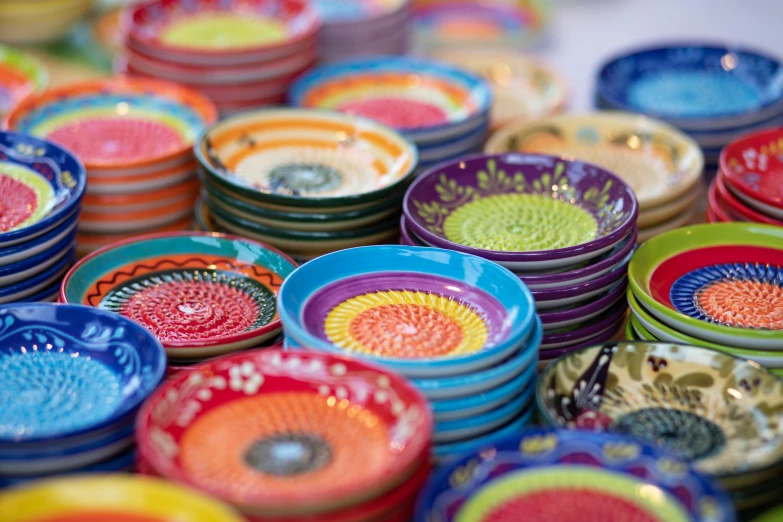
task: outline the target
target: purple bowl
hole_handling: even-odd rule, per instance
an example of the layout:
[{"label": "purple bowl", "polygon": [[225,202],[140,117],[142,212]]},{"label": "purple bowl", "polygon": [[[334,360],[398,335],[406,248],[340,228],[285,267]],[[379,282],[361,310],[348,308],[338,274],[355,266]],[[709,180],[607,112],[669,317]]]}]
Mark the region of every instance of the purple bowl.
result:
[{"label": "purple bowl", "polygon": [[584,348],[595,345],[602,344],[611,340],[616,336],[622,324],[624,324],[625,318],[623,315],[615,324],[616,328],[610,328],[592,338],[575,345],[563,348],[549,349],[539,349],[539,361],[550,361],[568,353]]},{"label": "purple bowl", "polygon": [[591,319],[608,309],[617,302],[625,299],[627,288],[627,280],[617,284],[607,292],[597,297],[585,304],[581,304],[563,309],[558,309],[539,313],[545,333],[555,329],[568,327],[581,321],[586,321]]},{"label": "purple bowl", "polygon": [[[550,349],[565,348],[583,342],[603,333],[614,326],[613,325],[624,318],[628,309],[628,305],[627,301],[620,300],[609,309],[596,318],[589,320],[586,325],[574,326],[545,333],[542,340],[541,349]],[[616,334],[617,328],[611,330]]]},{"label": "purple bowl", "polygon": [[[403,209],[409,229],[428,245],[474,254],[499,263],[513,270],[539,270],[571,265],[601,255],[622,240],[635,225],[638,212],[638,205],[632,189],[616,175],[595,165],[546,155],[508,153],[493,155],[474,155],[434,167],[415,180],[407,190],[403,203]],[[571,212],[567,219],[582,219],[586,226],[590,220],[580,212],[566,211],[569,203],[589,213],[597,226],[595,239],[561,248],[520,252],[486,249],[463,245],[450,240],[444,230],[450,217],[461,211],[461,217],[472,214],[464,210],[466,205],[497,196],[517,196],[527,194],[539,195],[563,202],[559,209],[538,215],[539,220],[554,217],[563,220],[562,212]],[[534,232],[549,238],[553,232],[544,228],[530,231],[528,222],[496,224],[494,230],[504,239]],[[575,237],[561,238],[566,243],[578,241]],[[499,212],[497,208],[489,208],[494,216]],[[474,223],[483,221],[474,217]]]}]

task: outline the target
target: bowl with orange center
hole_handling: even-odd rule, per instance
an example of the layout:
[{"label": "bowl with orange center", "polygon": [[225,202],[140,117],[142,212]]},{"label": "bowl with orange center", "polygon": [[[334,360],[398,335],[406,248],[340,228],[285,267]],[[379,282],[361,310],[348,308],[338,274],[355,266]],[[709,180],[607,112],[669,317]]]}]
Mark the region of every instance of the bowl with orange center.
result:
[{"label": "bowl with orange center", "polygon": [[142,408],[136,425],[139,453],[149,470],[160,476],[195,487],[231,504],[246,514],[261,517],[326,513],[382,496],[415,475],[427,463],[433,420],[426,399],[401,376],[357,360],[322,353],[273,350],[252,351],[220,358],[166,381]]}]

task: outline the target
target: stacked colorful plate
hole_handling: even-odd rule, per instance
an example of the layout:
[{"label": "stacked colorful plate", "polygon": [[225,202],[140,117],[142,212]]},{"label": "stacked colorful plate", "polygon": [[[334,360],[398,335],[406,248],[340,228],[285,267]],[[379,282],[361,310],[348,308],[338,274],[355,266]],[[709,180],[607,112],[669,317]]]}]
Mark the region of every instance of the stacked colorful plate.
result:
[{"label": "stacked colorful plate", "polygon": [[176,520],[180,522],[245,522],[245,520],[229,507],[190,490],[160,479],[119,474],[102,474],[92,477],[83,477],[51,480],[37,483],[28,487],[13,489],[0,494],[0,511],[4,516],[4,522],[50,522],[68,520],[78,520],[83,522],[100,520],[153,521]]},{"label": "stacked colorful plate", "polygon": [[84,258],[68,273],[63,282],[60,296],[61,302],[82,304],[118,313],[132,319],[148,329],[163,343],[171,365],[176,369],[211,357],[275,342],[282,328],[275,305],[281,282],[297,267],[293,261],[273,247],[238,237],[190,232],[143,236],[111,245]]},{"label": "stacked colorful plate", "polygon": [[708,480],[691,470],[687,464],[655,449],[641,444],[630,438],[609,434],[595,434],[564,431],[527,430],[457,459],[436,472],[418,498],[415,521],[470,522],[508,521],[523,519],[527,522],[570,522],[603,520],[644,522],[735,522],[736,517],[728,498]]},{"label": "stacked colorful plate", "polygon": [[514,120],[531,120],[560,113],[565,110],[569,94],[567,84],[559,75],[546,66],[518,53],[500,50],[462,49],[442,49],[428,53],[430,58],[451,64],[479,75],[489,83],[493,92],[493,103],[491,113],[491,128],[495,130]]},{"label": "stacked colorful plate", "polygon": [[9,127],[24,133],[44,137],[73,151],[84,163],[88,171],[89,182],[79,223],[79,251],[82,255],[114,242],[144,233],[189,229],[192,219],[192,208],[199,191],[192,148],[195,138],[204,126],[215,121],[217,114],[211,102],[197,92],[165,82],[117,77],[112,79],[89,81],[51,89],[41,95],[29,98],[15,107],[7,116]]},{"label": "stacked colorful plate", "polygon": [[375,57],[345,62],[320,67],[308,73],[295,82],[289,94],[291,104],[302,107],[330,109],[371,118],[398,130],[415,143],[419,150],[419,172],[439,163],[480,150],[487,135],[492,98],[489,86],[477,76],[445,64],[408,57]]},{"label": "stacked colorful plate", "polygon": [[94,0],[42,0],[38,1],[20,0],[4,0],[0,5],[0,42],[15,44],[28,44],[45,42],[58,39],[66,34],[91,8]]},{"label": "stacked colorful plate", "polygon": [[673,127],[641,115],[604,111],[582,115],[567,115],[511,124],[491,136],[484,150],[488,153],[520,152],[559,155],[597,164],[618,175],[634,190],[639,204],[638,226],[639,230],[638,242],[642,242],[664,231],[680,227],[702,215],[696,202],[702,194],[701,176],[704,163],[702,152],[694,141]]},{"label": "stacked colorful plate", "polygon": [[[0,369],[4,378],[0,381],[0,398],[4,405],[0,414],[0,485],[9,485],[55,474],[126,470],[133,466],[134,422],[137,409],[161,381],[165,371],[166,357],[162,346],[148,331],[126,318],[108,312],[77,306],[38,303],[0,306]],[[6,511],[2,511],[4,521],[8,519]]]},{"label": "stacked colorful plate", "polygon": [[610,430],[662,448],[691,464],[697,471],[721,484],[729,492],[736,509],[744,511],[780,503],[780,481],[783,476],[783,381],[747,361],[713,350],[682,344],[635,342],[595,346],[567,355],[553,363],[541,374],[537,388],[537,400],[544,422],[573,429],[600,431]]},{"label": "stacked colorful plate", "polygon": [[655,47],[629,52],[612,59],[602,66],[598,74],[596,101],[597,107],[643,113],[676,126],[691,136],[702,148],[707,166],[711,169],[717,166],[721,148],[742,135],[760,129],[779,124],[783,115],[783,66],[778,59],[749,49],[701,44],[688,44]]},{"label": "stacked colorful plate", "polygon": [[331,62],[364,56],[405,54],[408,49],[409,32],[412,12],[411,7],[411,0],[344,0],[337,2],[333,0],[314,0],[313,4],[323,20],[323,27],[320,31],[318,53],[321,62]]},{"label": "stacked colorful plate", "polygon": [[710,188],[708,215],[711,222],[746,221],[783,226],[783,128],[776,128],[744,136],[725,147],[721,154],[720,169]]},{"label": "stacked colorful plate", "polygon": [[542,328],[536,317],[531,293],[520,279],[500,266],[480,258],[453,251],[399,246],[378,246],[343,250],[313,260],[299,268],[283,283],[278,304],[288,347],[350,355],[381,364],[408,376],[431,402],[435,417],[434,454],[438,459],[461,453],[498,436],[517,431],[530,420],[532,392]]},{"label": "stacked colorful plate", "polygon": [[0,117],[15,104],[30,94],[43,91],[48,85],[48,72],[43,64],[33,57],[12,47],[0,45]]},{"label": "stacked colorful plate", "polygon": [[56,300],[60,281],[76,259],[75,244],[77,223],[85,191],[86,173],[83,164],[69,152],[49,142],[17,133],[0,131],[0,303],[44,301]]},{"label": "stacked colorful plate", "polygon": [[223,114],[264,106],[281,104],[293,79],[314,64],[317,58],[316,44],[321,23],[317,13],[306,0],[155,0],[140,5],[131,11],[127,19],[128,31],[125,46],[125,57],[116,63],[120,72],[169,80],[200,90],[211,99]]},{"label": "stacked colorful plate", "polygon": [[595,165],[535,154],[474,155],[428,171],[411,185],[403,202],[402,241],[408,244],[439,247],[476,255],[508,268],[531,289],[544,330],[540,356],[542,360],[554,358],[569,350],[611,339],[622,325],[627,309],[623,296],[627,283],[626,270],[636,245],[637,202],[631,188],[615,175]]},{"label": "stacked colorful plate", "polygon": [[206,230],[225,231],[275,245],[296,258],[304,260],[347,247],[396,241],[402,196],[411,179],[418,160],[416,147],[397,132],[364,118],[332,112],[307,109],[271,109],[241,114],[224,120],[205,131],[195,150],[203,171],[204,197],[197,215],[197,223]]},{"label": "stacked colorful plate", "polygon": [[779,374],[783,373],[783,228],[752,223],[722,223],[686,227],[660,235],[641,246],[634,255],[628,268],[630,285],[628,296],[632,313],[631,322],[640,339],[686,343],[713,349],[754,361]]},{"label": "stacked colorful plate", "polygon": [[432,434],[432,416],[425,398],[409,382],[395,374],[356,360],[323,353],[262,350],[223,357],[172,378],[162,385],[143,407],[136,422],[141,471],[194,487],[236,507],[252,522],[287,520],[293,522],[368,520],[403,521],[410,519],[413,503],[430,470],[430,441]]}]

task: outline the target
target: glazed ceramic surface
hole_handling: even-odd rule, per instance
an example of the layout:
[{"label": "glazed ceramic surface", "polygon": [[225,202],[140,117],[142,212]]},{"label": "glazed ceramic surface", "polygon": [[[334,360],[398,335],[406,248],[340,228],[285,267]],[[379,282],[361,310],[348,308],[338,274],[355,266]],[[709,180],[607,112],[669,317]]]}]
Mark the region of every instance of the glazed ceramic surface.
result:
[{"label": "glazed ceramic surface", "polygon": [[434,520],[461,522],[515,520],[522,511],[529,522],[560,521],[583,521],[587,511],[593,520],[632,520],[656,522],[719,521],[735,521],[733,509],[727,497],[682,462],[629,438],[612,435],[531,429],[482,447],[480,451],[466,455],[447,464],[434,475],[417,500],[415,522]]},{"label": "glazed ceramic surface", "polygon": [[[423,396],[401,378],[357,361],[326,354],[259,350],[218,359],[191,372],[175,376],[156,392],[139,414],[137,439],[142,457],[162,476],[194,486],[232,503],[264,510],[266,514],[324,511],[349,499],[359,501],[381,494],[407,478],[427,448],[432,431],[432,418]],[[204,443],[214,448],[207,457],[203,452]]]},{"label": "glazed ceramic surface", "polygon": [[416,180],[406,194],[403,207],[409,226],[414,233],[431,245],[479,255],[517,269],[528,263],[547,260],[546,268],[563,266],[596,256],[609,249],[623,238],[634,224],[638,211],[636,199],[631,189],[613,174],[593,165],[548,156],[524,154],[478,155],[434,168]]},{"label": "glazed ceramic surface", "polygon": [[562,155],[598,165],[618,175],[634,190],[642,210],[673,200],[684,194],[699,181],[704,164],[702,153],[695,141],[673,127],[642,116],[616,112],[597,112],[592,114],[560,116],[512,125],[493,135],[484,150],[488,153],[518,152]]},{"label": "glazed ceramic surface", "polygon": [[783,230],[779,227],[746,223],[726,223],[685,227],[656,237],[643,244],[634,255],[629,266],[629,278],[634,294],[655,317],[686,334],[714,342],[758,349],[780,350],[783,345],[783,309],[780,305],[783,285]]},{"label": "glazed ceramic surface", "polygon": [[307,263],[284,282],[279,300],[280,314],[287,332],[307,347],[336,352],[347,352],[377,360],[410,375],[449,375],[487,366],[509,354],[529,336],[532,329],[534,312],[532,296],[526,286],[510,272],[483,259],[451,251],[416,247],[380,246],[352,249],[336,252]]},{"label": "glazed ceramic surface", "polygon": [[89,168],[111,168],[140,166],[171,159],[190,150],[196,137],[204,126],[216,121],[217,113],[213,104],[201,94],[177,85],[159,81],[117,77],[112,79],[90,81],[51,89],[16,106],[7,116],[9,127],[23,133],[40,136],[62,145],[77,154]]},{"label": "glazed ceramic surface", "polygon": [[199,160],[219,183],[247,197],[284,205],[339,205],[374,197],[379,198],[404,185],[411,176],[418,160],[416,147],[397,133],[367,119],[313,110],[284,109],[252,112],[224,120],[204,133],[196,149]]},{"label": "glazed ceramic surface", "polygon": [[721,170],[728,184],[748,198],[759,201],[776,209],[783,209],[783,154],[783,129],[774,129],[749,135],[728,145],[721,153]]},{"label": "glazed ceramic surface", "polygon": [[164,344],[171,355],[182,357],[216,355],[211,351],[234,347],[249,347],[272,335],[280,328],[276,300],[282,280],[292,272],[297,264],[274,248],[250,240],[212,234],[186,233],[171,233],[136,238],[112,245],[85,258],[64,279],[61,298],[65,302],[80,303],[119,313],[136,321],[154,333]]},{"label": "glazed ceramic surface", "polygon": [[664,447],[679,457],[692,463],[700,471],[712,476],[727,476],[743,474],[774,466],[783,459],[783,419],[776,405],[783,404],[783,382],[744,360],[703,348],[679,344],[638,342],[634,343],[614,343],[589,348],[565,356],[551,364],[541,376],[538,386],[539,406],[548,422],[565,427],[600,431],[607,430],[630,435],[648,443]]},{"label": "glazed ceramic surface", "polygon": [[709,196],[710,207],[714,210],[719,210],[728,214],[736,215],[740,219],[727,219],[727,221],[748,221],[779,226],[783,226],[783,221],[768,216],[745,204],[737,197],[728,186],[725,176],[722,171],[719,171],[712,183],[711,192]]},{"label": "glazed ceramic surface", "polygon": [[159,342],[144,329],[123,317],[85,307],[44,304],[0,306],[0,367],[5,378],[0,387],[0,396],[6,405],[0,413],[0,442],[30,442],[74,435],[99,429],[134,411],[161,381],[165,367],[165,354]]},{"label": "glazed ceramic surface", "polygon": [[45,67],[35,58],[13,48],[0,45],[0,117],[6,111],[25,97],[35,92],[43,91],[48,84],[48,73]]},{"label": "glazed ceramic surface", "polygon": [[349,0],[338,2],[334,2],[330,0],[316,0],[312,3],[326,24],[333,24],[339,27],[345,22],[359,22],[366,23],[375,19],[380,19],[407,7],[408,0]]}]

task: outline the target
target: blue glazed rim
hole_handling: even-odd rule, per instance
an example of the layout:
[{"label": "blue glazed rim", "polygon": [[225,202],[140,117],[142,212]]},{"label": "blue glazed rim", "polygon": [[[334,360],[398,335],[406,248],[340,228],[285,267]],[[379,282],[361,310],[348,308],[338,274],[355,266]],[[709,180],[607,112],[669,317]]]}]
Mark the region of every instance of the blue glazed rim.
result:
[{"label": "blue glazed rim", "polygon": [[[516,470],[555,466],[561,463],[564,456],[591,449],[590,454],[604,456],[599,468],[627,474],[633,477],[629,472],[635,465],[656,471],[657,477],[646,476],[638,479],[663,489],[680,504],[694,522],[736,522],[736,516],[729,496],[715,486],[712,481],[695,472],[683,462],[658,449],[643,444],[632,438],[606,433],[597,433],[575,430],[558,430],[543,428],[529,428],[518,434],[511,435],[495,441],[491,444],[492,452],[485,452],[489,445],[479,446],[482,454],[487,454],[491,460],[499,452],[514,452],[518,462]],[[486,460],[476,449],[452,460],[435,471],[427,481],[416,500],[414,522],[426,522],[432,519],[428,515],[433,504],[440,495],[451,490],[465,493],[474,488],[469,485],[451,486],[449,476],[458,469],[470,469],[468,463],[476,464]],[[670,484],[687,484],[690,494],[701,494],[694,497],[690,509],[680,501],[670,488]],[[706,497],[712,499],[711,507],[715,515],[708,517],[694,511],[704,505]],[[605,450],[624,447],[635,449],[624,452],[616,451],[612,456],[606,455]],[[528,454],[522,450],[524,441],[529,441],[531,446],[539,446]],[[557,446],[549,450],[544,442],[554,440]],[[482,485],[496,477],[482,477]],[[664,461],[670,465],[664,466]]]},{"label": "blue glazed rim", "polygon": [[2,277],[29,269],[41,263],[70,249],[76,237],[77,231],[75,228],[56,243],[45,250],[28,258],[12,263],[5,265],[0,265],[0,277]]},{"label": "blue glazed rim", "polygon": [[[8,131],[0,131],[0,155],[2,161],[11,162],[27,168],[32,168],[31,164],[37,164],[47,168],[53,179],[48,179],[56,194],[61,194],[64,198],[63,202],[58,204],[41,220],[21,229],[0,233],[0,246],[9,242],[22,240],[40,232],[46,231],[65,217],[80,204],[86,189],[86,171],[84,165],[75,155],[63,148],[50,142],[30,136]],[[19,146],[24,147],[32,147],[33,155],[18,152]],[[71,180],[63,181],[61,174],[66,171],[70,172]],[[69,188],[65,183],[72,184]],[[52,168],[53,164],[57,169]]]},{"label": "blue glazed rim", "polygon": [[[29,316],[45,314],[63,316],[56,319],[59,325],[65,324],[70,328],[75,326],[73,321],[81,319],[85,324],[96,320],[104,329],[108,325],[115,328],[114,333],[121,331],[126,347],[132,348],[138,358],[138,370],[135,374],[141,381],[133,394],[124,398],[122,403],[106,418],[92,425],[64,431],[55,435],[20,437],[0,436],[0,443],[33,442],[53,441],[93,432],[113,424],[128,414],[138,409],[141,404],[163,380],[166,367],[166,353],[161,343],[146,329],[134,322],[120,315],[82,305],[46,303],[0,305],[0,324],[6,328],[10,326],[7,318],[15,311],[20,311]],[[0,355],[7,353],[11,348],[0,342]],[[141,368],[145,364],[150,368],[145,376]],[[0,333],[0,340],[6,338],[7,334]],[[38,319],[36,325],[46,321]],[[133,338],[133,343],[126,341]]]},{"label": "blue glazed rim", "polygon": [[71,214],[53,228],[33,238],[25,240],[20,243],[5,247],[0,247],[0,260],[13,255],[17,255],[34,248],[55,238],[60,234],[64,233],[69,227],[74,226],[73,231],[75,231],[79,215],[79,209],[77,209]]},{"label": "blue glazed rim", "polygon": [[[449,250],[425,247],[410,247],[394,245],[382,245],[351,248],[331,253],[314,259],[296,269],[283,283],[278,294],[278,311],[284,327],[297,342],[312,348],[343,355],[347,354],[383,364],[403,373],[407,370],[420,371],[428,368],[439,369],[469,364],[505,351],[525,338],[537,320],[534,301],[531,292],[523,282],[509,270],[480,257]],[[497,286],[494,290],[486,288],[474,281],[470,285],[483,290],[500,302],[508,313],[509,306],[517,306],[521,316],[512,318],[513,324],[505,339],[494,346],[475,353],[457,357],[409,359],[373,356],[348,352],[307,332],[303,325],[303,312],[308,300],[319,288],[349,277],[378,272],[418,272],[463,281],[466,269],[471,269],[474,276],[487,277]],[[538,343],[528,340],[527,345],[533,347],[537,349]],[[297,285],[304,286],[304,295],[296,290]]]},{"label": "blue glazed rim", "polygon": [[[135,447],[116,456],[92,465],[67,472],[68,474],[101,473],[131,471],[134,466],[136,457]],[[62,475],[62,473],[54,473],[52,474],[25,476],[6,476],[0,477],[0,488],[14,486],[51,477]]]},{"label": "blue glazed rim", "polygon": [[126,425],[119,427],[114,431],[110,432],[98,439],[56,450],[39,450],[35,449],[31,450],[25,448],[17,452],[11,457],[6,454],[0,453],[0,462],[11,462],[18,463],[22,461],[32,461],[70,457],[97,450],[115,443],[119,442],[132,436],[135,430],[135,425],[131,416]]},{"label": "blue glazed rim", "polygon": [[[618,109],[630,112],[640,112],[639,108],[630,103],[625,97],[627,89],[620,90],[622,94],[611,90],[618,91],[618,87],[609,87],[609,83],[606,78],[608,71],[611,67],[616,67],[618,62],[661,54],[661,62],[672,63],[665,55],[673,51],[680,51],[697,50],[712,53],[713,56],[731,54],[743,56],[752,56],[765,61],[775,68],[775,73],[770,75],[770,81],[762,88],[769,89],[770,85],[779,84],[779,92],[775,95],[768,94],[761,105],[752,109],[741,110],[713,115],[702,115],[688,116],[652,111],[643,111],[646,115],[667,121],[690,122],[718,121],[750,115],[761,112],[783,101],[783,65],[779,59],[765,53],[743,46],[737,46],[729,47],[718,43],[706,42],[672,42],[663,44],[634,49],[615,56],[605,61],[598,71],[597,78],[597,96],[605,102]],[[633,71],[632,80],[638,76],[638,71]],[[715,64],[720,65],[720,57]],[[692,66],[689,70],[695,70]]]},{"label": "blue glazed rim", "polygon": [[64,276],[68,266],[76,261],[76,247],[74,244],[65,255],[55,263],[44,271],[22,281],[4,287],[0,287],[0,298],[7,298],[41,284],[60,273]]},{"label": "blue glazed rim", "polygon": [[434,61],[402,56],[384,55],[345,61],[333,64],[320,66],[301,76],[290,86],[288,94],[289,104],[302,107],[303,97],[315,86],[325,81],[349,75],[353,72],[370,70],[406,72],[412,73],[427,72],[459,83],[465,88],[471,91],[476,105],[475,112],[462,120],[438,125],[413,129],[397,129],[414,140],[419,136],[448,129],[477,117],[488,111],[492,105],[493,95],[487,83],[479,77],[454,67]]},{"label": "blue glazed rim", "polygon": [[493,432],[469,440],[450,443],[438,444],[433,445],[433,454],[438,458],[448,461],[461,457],[466,454],[480,451],[512,435],[518,435],[530,422],[534,412],[535,408],[529,408],[516,418],[504,426]]}]

